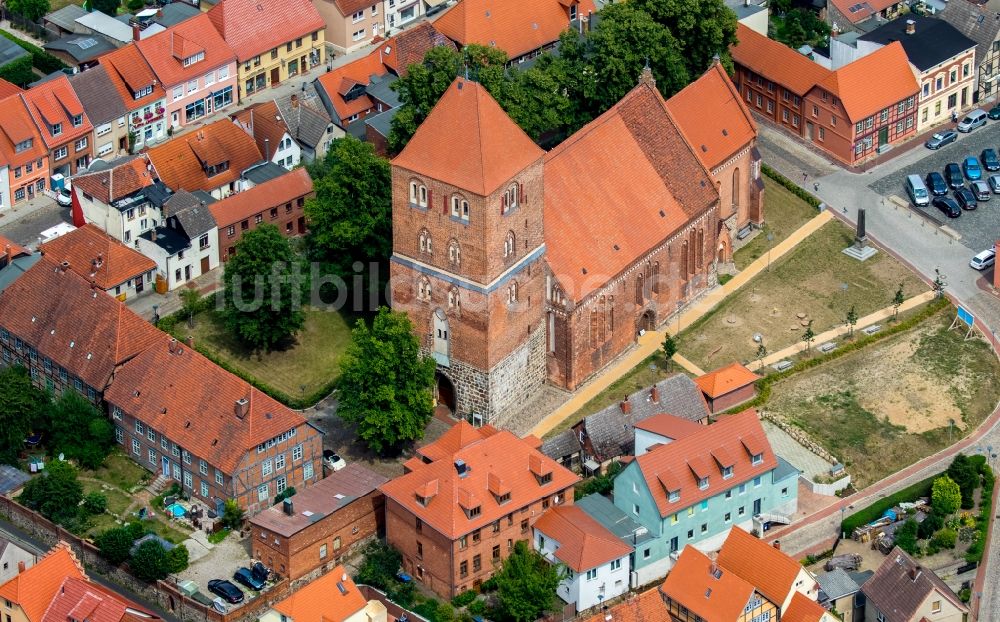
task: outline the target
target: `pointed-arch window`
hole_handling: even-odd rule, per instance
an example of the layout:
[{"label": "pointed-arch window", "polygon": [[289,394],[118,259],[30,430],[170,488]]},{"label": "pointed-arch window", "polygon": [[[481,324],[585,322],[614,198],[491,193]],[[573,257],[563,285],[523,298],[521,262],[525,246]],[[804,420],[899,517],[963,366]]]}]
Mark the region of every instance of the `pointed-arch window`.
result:
[{"label": "pointed-arch window", "polygon": [[461,303],[460,292],[458,288],[453,286],[448,293],[448,306],[450,310],[457,311],[461,311]]},{"label": "pointed-arch window", "polygon": [[432,244],[432,240],[430,232],[426,229],[421,229],[418,236],[419,249],[421,253],[431,254],[433,253]]},{"label": "pointed-arch window", "polygon": [[511,281],[507,289],[507,302],[510,304],[516,303],[518,299],[518,285],[517,281]]},{"label": "pointed-arch window", "polygon": [[508,231],[508,232],[505,238],[503,256],[506,259],[513,257],[516,250],[516,237],[513,231]]},{"label": "pointed-arch window", "polygon": [[419,300],[425,301],[430,301],[432,293],[431,283],[427,277],[421,277],[418,282],[417,296]]},{"label": "pointed-arch window", "polygon": [[461,263],[461,248],[457,240],[453,239],[449,241],[448,254],[449,262],[458,267]]}]

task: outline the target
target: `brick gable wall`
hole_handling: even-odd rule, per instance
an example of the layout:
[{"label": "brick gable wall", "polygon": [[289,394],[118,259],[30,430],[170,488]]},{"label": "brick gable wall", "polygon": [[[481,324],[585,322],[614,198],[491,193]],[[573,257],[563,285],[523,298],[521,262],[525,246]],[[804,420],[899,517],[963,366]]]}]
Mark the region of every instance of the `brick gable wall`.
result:
[{"label": "brick gable wall", "polygon": [[304,204],[306,199],[316,195],[312,192],[283,203],[276,205],[262,205],[260,212],[232,225],[218,227],[219,249],[219,257],[222,262],[228,261],[236,252],[235,246],[246,232],[255,229],[260,223],[267,223],[275,225],[281,233],[287,237],[295,237],[306,233],[306,222],[304,212]]}]

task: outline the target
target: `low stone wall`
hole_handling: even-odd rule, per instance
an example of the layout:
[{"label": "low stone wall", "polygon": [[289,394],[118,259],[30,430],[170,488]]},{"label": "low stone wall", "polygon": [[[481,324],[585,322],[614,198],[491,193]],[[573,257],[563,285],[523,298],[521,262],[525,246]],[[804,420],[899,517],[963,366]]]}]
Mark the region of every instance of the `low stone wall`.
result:
[{"label": "low stone wall", "polygon": [[807,433],[800,428],[789,423],[779,416],[768,411],[762,409],[758,411],[759,417],[772,423],[781,429],[785,432],[800,444],[816,455],[832,464],[838,464],[839,460],[810,438]]},{"label": "low stone wall", "polygon": [[851,478],[849,474],[845,474],[845,476],[831,483],[817,483],[804,477],[801,477],[809,486],[813,493],[828,496],[835,496],[838,492],[847,488],[851,482]]}]

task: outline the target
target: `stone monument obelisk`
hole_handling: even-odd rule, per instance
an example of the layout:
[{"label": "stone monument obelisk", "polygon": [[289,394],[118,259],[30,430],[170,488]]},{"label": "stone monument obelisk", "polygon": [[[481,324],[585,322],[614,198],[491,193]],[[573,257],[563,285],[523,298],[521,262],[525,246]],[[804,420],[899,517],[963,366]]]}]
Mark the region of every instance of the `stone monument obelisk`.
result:
[{"label": "stone monument obelisk", "polygon": [[868,245],[866,233],[866,210],[862,207],[858,212],[856,236],[854,244],[842,251],[845,254],[861,261],[864,261],[877,253],[877,249]]}]

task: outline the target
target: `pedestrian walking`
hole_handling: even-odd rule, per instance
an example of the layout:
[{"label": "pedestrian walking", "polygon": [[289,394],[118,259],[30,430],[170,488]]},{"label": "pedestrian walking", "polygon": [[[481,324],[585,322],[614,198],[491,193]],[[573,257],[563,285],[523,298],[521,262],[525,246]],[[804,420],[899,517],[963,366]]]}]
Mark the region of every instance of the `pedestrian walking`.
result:
[{"label": "pedestrian walking", "polygon": [[816,192],[818,193],[820,186],[819,182],[814,182],[814,192]]}]

